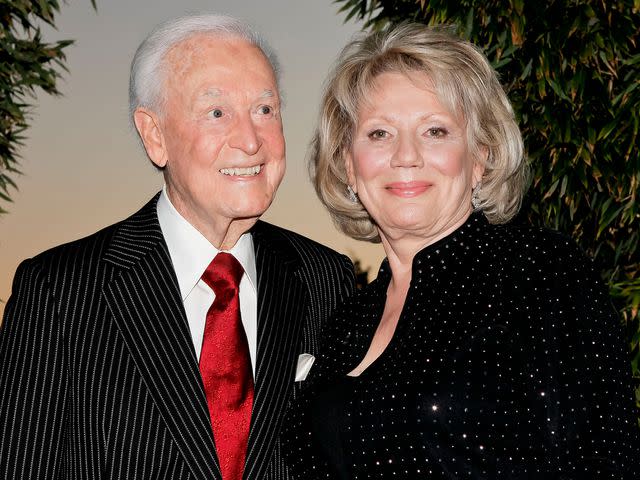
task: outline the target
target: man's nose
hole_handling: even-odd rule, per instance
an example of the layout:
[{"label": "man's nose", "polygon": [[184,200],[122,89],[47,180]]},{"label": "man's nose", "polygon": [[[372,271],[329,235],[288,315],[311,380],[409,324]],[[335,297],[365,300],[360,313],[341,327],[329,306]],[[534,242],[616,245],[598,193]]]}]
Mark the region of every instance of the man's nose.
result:
[{"label": "man's nose", "polygon": [[252,118],[250,114],[239,116],[239,118],[234,127],[229,143],[230,147],[239,149],[248,155],[253,155],[257,153],[261,146],[262,142]]},{"label": "man's nose", "polygon": [[397,147],[391,159],[391,167],[419,167],[423,166],[423,160],[421,152],[415,142],[417,142],[409,135],[398,135],[398,142]]}]

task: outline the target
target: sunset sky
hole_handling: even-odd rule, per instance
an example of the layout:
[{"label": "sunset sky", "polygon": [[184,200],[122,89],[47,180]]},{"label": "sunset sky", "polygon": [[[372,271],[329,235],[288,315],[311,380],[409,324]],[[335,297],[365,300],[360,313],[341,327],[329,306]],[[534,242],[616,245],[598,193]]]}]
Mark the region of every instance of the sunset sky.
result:
[{"label": "sunset sky", "polygon": [[134,212],[162,187],[162,178],[146,158],[129,126],[127,111],[128,70],[134,51],[147,33],[158,23],[181,14],[206,11],[231,14],[247,21],[263,34],[278,53],[283,68],[284,120],[288,162],[287,173],[274,203],[264,219],[308,236],[350,256],[359,258],[375,272],[383,254],[381,246],[353,241],[337,232],[317,199],[307,176],[306,152],[316,118],[321,88],[328,70],[341,48],[360,27],[357,23],[343,24],[343,17],[331,0],[208,1],[202,0],[136,0],[97,0],[98,12],[93,11],[89,0],[76,0],[63,5],[56,23],[58,31],[44,31],[48,40],[75,38],[76,44],[67,50],[69,71],[59,85],[64,96],[55,98],[42,94],[37,97],[32,124],[22,155],[23,176],[17,179],[20,190],[13,195],[15,203],[6,207],[11,211],[0,218],[0,300],[8,300],[15,270],[20,261],[53,246],[85,236]]}]

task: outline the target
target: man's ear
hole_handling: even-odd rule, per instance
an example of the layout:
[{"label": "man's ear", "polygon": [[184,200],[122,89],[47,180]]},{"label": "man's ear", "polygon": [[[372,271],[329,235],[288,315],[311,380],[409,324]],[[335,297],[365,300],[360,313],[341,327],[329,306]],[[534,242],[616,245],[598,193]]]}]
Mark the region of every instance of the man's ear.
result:
[{"label": "man's ear", "polygon": [[354,192],[357,193],[356,181],[354,171],[352,153],[348,150],[344,154],[345,160],[345,169],[347,177],[348,185],[350,185]]},{"label": "man's ear", "polygon": [[158,116],[153,112],[144,108],[140,107],[135,110],[133,115],[136,128],[141,138],[147,153],[151,161],[159,168],[165,168],[168,159],[167,154],[166,147],[163,134],[159,122]]}]

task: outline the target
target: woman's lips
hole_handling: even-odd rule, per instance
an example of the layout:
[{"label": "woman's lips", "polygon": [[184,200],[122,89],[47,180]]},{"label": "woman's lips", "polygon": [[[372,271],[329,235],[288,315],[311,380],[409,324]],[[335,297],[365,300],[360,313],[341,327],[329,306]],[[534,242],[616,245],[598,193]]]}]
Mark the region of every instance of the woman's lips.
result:
[{"label": "woman's lips", "polygon": [[385,187],[388,192],[394,195],[399,196],[405,198],[409,198],[417,196],[425,192],[432,184],[428,182],[421,182],[416,181],[412,182],[399,182],[387,184]]}]

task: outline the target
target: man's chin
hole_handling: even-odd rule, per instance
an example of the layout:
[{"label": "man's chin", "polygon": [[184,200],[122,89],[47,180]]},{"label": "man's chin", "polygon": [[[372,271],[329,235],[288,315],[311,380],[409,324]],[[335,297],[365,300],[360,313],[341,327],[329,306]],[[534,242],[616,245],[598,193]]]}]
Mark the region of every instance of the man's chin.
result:
[{"label": "man's chin", "polygon": [[232,222],[238,223],[242,223],[244,222],[248,223],[253,222],[255,223],[261,216],[263,214],[259,214],[257,215],[253,215],[237,216],[232,219]]},{"label": "man's chin", "polygon": [[250,203],[243,205],[239,208],[235,208],[232,215],[232,218],[238,220],[249,220],[253,219],[256,220],[262,216],[268,209],[272,203],[273,197],[267,201]]},{"label": "man's chin", "polygon": [[245,229],[247,230],[252,227],[254,223],[258,221],[261,216],[266,212],[266,209],[258,209],[258,210],[239,212],[235,213],[232,217],[232,223],[238,224],[243,224]]}]

